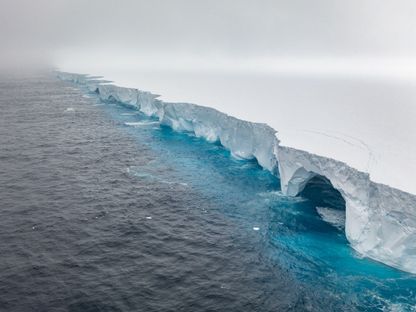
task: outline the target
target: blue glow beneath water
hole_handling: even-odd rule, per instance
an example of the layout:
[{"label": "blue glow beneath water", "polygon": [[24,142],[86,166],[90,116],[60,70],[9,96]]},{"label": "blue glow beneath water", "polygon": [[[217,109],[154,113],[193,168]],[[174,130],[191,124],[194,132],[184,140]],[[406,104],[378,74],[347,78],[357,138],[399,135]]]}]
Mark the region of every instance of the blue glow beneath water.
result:
[{"label": "blue glow beneath water", "polygon": [[[341,311],[414,310],[416,281],[414,276],[357,256],[349,246],[342,232],[322,220],[315,209],[315,203],[310,200],[282,196],[278,179],[260,168],[256,162],[236,160],[222,147],[184,133],[176,133],[125,107],[111,103],[96,103],[97,99],[84,99],[82,93],[51,77],[44,75],[23,79],[0,78],[0,102],[2,109],[0,116],[0,256],[0,311],[191,311]],[[319,195],[322,188],[314,187],[311,195]]]},{"label": "blue glow beneath water", "polygon": [[[218,144],[212,144],[190,134],[176,132],[166,127],[162,127],[152,124],[133,127],[123,123],[152,120],[141,114],[128,114],[134,110],[118,105],[111,105],[102,106],[115,121],[127,131],[141,141],[147,141],[148,146],[157,152],[162,159],[176,168],[175,178],[219,202],[223,213],[228,217],[236,220],[247,231],[253,231],[253,227],[259,228],[258,234],[262,237],[261,241],[263,254],[278,265],[292,273],[299,282],[307,285],[324,296],[329,296],[343,301],[352,307],[364,310],[385,310],[396,309],[400,311],[414,310],[416,303],[416,280],[414,276],[388,267],[369,259],[362,258],[349,247],[344,233],[322,220],[316,211],[313,203],[307,199],[286,197],[279,192],[280,186],[278,179],[260,167],[255,161],[234,160],[228,151]],[[141,178],[149,177],[146,173],[137,172],[137,176]]]}]

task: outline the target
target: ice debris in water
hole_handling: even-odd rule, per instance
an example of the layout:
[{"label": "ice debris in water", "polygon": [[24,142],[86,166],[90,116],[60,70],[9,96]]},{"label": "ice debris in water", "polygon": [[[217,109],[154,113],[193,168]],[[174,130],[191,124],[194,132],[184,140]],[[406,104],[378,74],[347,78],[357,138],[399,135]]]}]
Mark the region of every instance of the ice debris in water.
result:
[{"label": "ice debris in water", "polygon": [[128,126],[138,127],[145,126],[146,126],[158,124],[160,123],[156,121],[140,121],[138,122],[125,122],[124,124]]},{"label": "ice debris in water", "polygon": [[321,218],[326,222],[332,225],[338,229],[342,231],[345,227],[345,211],[337,209],[322,207],[316,207],[316,209]]}]

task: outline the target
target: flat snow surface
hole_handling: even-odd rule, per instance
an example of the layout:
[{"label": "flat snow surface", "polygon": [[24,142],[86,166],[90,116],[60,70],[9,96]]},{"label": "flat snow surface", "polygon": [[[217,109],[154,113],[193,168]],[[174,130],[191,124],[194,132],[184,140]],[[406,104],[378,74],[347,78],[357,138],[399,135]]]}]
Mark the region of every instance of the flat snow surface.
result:
[{"label": "flat snow surface", "polygon": [[134,70],[129,71],[105,70],[99,72],[95,69],[89,72],[87,68],[60,68],[65,71],[98,74],[120,86],[131,87],[160,94],[163,101],[186,102],[213,107],[228,114],[244,120],[266,123],[278,131],[278,136],[282,145],[304,150],[319,155],[342,161],[359,170],[370,173],[371,181],[385,184],[409,193],[416,194],[416,116],[416,82],[409,80],[365,79],[358,77],[301,77],[297,76],[249,73],[200,72],[202,73],[156,71],[150,72]]}]

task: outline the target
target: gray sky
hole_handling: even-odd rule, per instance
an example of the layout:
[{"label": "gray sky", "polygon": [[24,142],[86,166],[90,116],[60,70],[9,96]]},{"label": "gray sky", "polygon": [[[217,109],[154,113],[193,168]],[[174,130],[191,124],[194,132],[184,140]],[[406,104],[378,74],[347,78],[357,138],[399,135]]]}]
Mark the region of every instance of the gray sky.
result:
[{"label": "gray sky", "polygon": [[1,54],[17,59],[22,56],[38,55],[49,61],[70,57],[72,53],[91,55],[96,51],[107,52],[107,57],[118,58],[121,52],[149,61],[154,57],[158,59],[178,57],[240,59],[271,58],[313,59],[338,58],[351,59],[364,58],[413,59],[416,51],[416,1],[410,0],[342,0],[294,0],[288,1],[270,0],[209,0],[154,0],[148,1],[116,0],[2,0],[0,4],[0,35],[2,42]]},{"label": "gray sky", "polygon": [[[51,64],[66,71],[103,75],[121,85],[140,88],[164,95],[165,100],[190,102],[211,106],[243,119],[268,123],[278,130],[284,144],[343,161],[358,169],[368,164],[368,149],[374,157],[371,174],[373,179],[416,194],[416,187],[412,178],[416,169],[414,144],[408,142],[415,142],[416,56],[416,0],[406,0],[208,0],[0,0],[0,65],[16,63],[22,66],[38,62]],[[364,160],[355,157],[351,148],[357,142],[365,142]],[[332,136],[318,135],[315,141],[304,133],[326,133]],[[333,145],[340,142],[348,147],[347,151]],[[335,143],[332,139],[324,145],[325,138],[339,138]]]}]

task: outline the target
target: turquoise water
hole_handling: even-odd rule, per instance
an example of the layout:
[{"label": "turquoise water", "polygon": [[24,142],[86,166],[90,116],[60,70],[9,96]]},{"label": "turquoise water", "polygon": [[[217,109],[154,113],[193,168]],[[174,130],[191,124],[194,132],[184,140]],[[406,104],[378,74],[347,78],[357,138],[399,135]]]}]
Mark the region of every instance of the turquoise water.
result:
[{"label": "turquoise water", "polygon": [[[313,201],[300,197],[292,198],[281,195],[279,179],[261,168],[255,160],[250,161],[234,159],[220,144],[212,144],[189,133],[180,133],[153,123],[155,120],[120,105],[107,104],[102,108],[122,127],[138,140],[146,140],[149,147],[158,153],[163,160],[173,166],[178,179],[207,196],[207,200],[218,202],[221,212],[238,224],[239,231],[251,231],[260,237],[258,242],[261,246],[261,257],[288,271],[298,281],[320,297],[343,302],[347,308],[370,311],[385,310],[416,311],[416,277],[362,257],[350,247],[342,229],[337,228],[323,220],[317,212]],[[128,126],[128,123],[143,121],[142,125]]]}]

